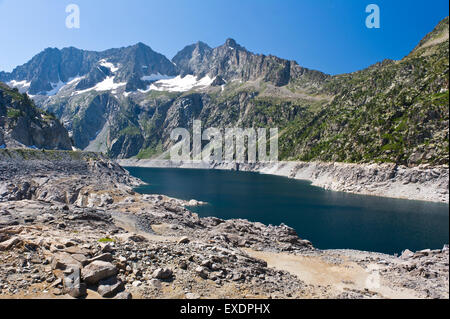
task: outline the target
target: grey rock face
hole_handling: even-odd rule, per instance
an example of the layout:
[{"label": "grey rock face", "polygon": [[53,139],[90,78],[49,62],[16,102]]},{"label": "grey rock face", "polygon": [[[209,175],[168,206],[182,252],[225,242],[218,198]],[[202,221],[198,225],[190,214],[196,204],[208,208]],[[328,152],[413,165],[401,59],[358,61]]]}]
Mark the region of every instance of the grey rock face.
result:
[{"label": "grey rock face", "polygon": [[[6,116],[7,114],[6,103],[2,102],[4,103],[0,103],[0,117],[2,116]],[[2,90],[0,90],[0,101],[4,101],[5,99],[4,94]]]},{"label": "grey rock face", "polygon": [[11,146],[15,147],[17,143],[26,146],[33,146],[38,148],[72,150],[72,144],[67,131],[59,121],[52,115],[38,109],[26,94],[22,95],[16,91],[11,89],[7,86],[0,82],[0,145],[5,144],[5,140],[12,140]]},{"label": "grey rock face", "polygon": [[179,72],[176,66],[172,63],[163,55],[155,52],[149,47],[142,43],[139,43],[135,45],[124,49],[120,52],[114,54],[114,58],[108,59],[113,63],[117,63],[122,66],[119,68],[118,75],[116,79],[119,82],[127,82],[127,91],[131,91],[140,88],[145,88],[145,83],[140,77],[156,74],[174,76],[178,74]]},{"label": "grey rock face", "polygon": [[20,81],[25,80],[31,82],[28,93],[32,94],[36,94],[49,91],[53,89],[51,83],[66,82],[71,78],[76,76],[85,74],[90,69],[96,58],[97,53],[93,52],[83,51],[72,47],[61,50],[54,48],[48,48],[37,55],[24,65],[16,67],[11,73],[4,73],[0,79],[5,81],[14,80]]},{"label": "grey rock face", "polygon": [[[312,73],[304,69],[293,67],[293,62],[251,53],[229,38],[223,45],[213,49],[201,41],[185,48],[176,55],[172,62],[146,45],[141,43],[124,48],[112,49],[101,52],[85,51],[74,48],[56,49],[46,49],[27,63],[18,67],[11,73],[0,73],[0,80],[9,81],[26,81],[31,84],[26,90],[32,95],[38,94],[34,98],[41,107],[57,115],[62,121],[70,133],[76,147],[82,149],[107,152],[113,157],[126,158],[134,156],[144,149],[155,148],[160,144],[167,146],[169,131],[177,122],[185,127],[191,122],[193,117],[199,114],[204,102],[197,96],[187,101],[163,101],[155,101],[156,108],[145,101],[139,102],[145,95],[137,90],[147,89],[152,82],[152,76],[184,76],[188,74],[194,75],[199,79],[207,75],[214,79],[211,87],[221,86],[234,79],[242,81],[258,79],[277,85],[288,84],[292,76],[303,77],[319,82],[325,77],[321,72]],[[119,96],[111,87],[99,92],[93,88],[111,77],[113,85],[121,84]],[[59,83],[67,84],[73,78],[80,78],[72,85],[67,85],[57,93],[55,97],[45,95]],[[164,118],[169,107],[178,114],[173,114],[175,118]],[[31,143],[28,137],[20,135],[22,130],[15,133],[22,138],[24,144]],[[131,92],[138,99],[120,96],[125,92]],[[159,126],[165,121],[167,128],[161,130]],[[188,102],[187,108],[176,111],[176,108],[182,107]]]},{"label": "grey rock face", "polygon": [[106,79],[107,76],[111,75],[111,70],[102,66],[96,66],[87,74],[85,78],[81,79],[81,81],[77,84],[75,88],[78,90],[84,90],[92,87]]},{"label": "grey rock face", "polygon": [[[271,83],[277,86],[287,85],[292,78],[315,77],[322,80],[327,77],[323,73],[306,69],[301,67],[295,62],[282,59],[272,56],[267,56],[259,54],[253,54],[240,45],[233,39],[227,39],[223,45],[213,49],[201,42],[186,47],[182,50],[173,58],[173,62],[182,70],[184,74],[193,74],[201,77],[207,74],[212,78],[218,76],[223,82],[235,79],[239,79],[243,81],[255,80],[259,78],[263,78],[267,82]],[[216,82],[215,85],[221,85]]]},{"label": "grey rock face", "polygon": [[182,75],[191,74],[197,74],[202,72],[202,64],[207,63],[210,58],[213,49],[209,47],[206,43],[200,42],[187,46],[176,54],[172,60],[182,71]]},{"label": "grey rock face", "polygon": [[[79,114],[79,120],[72,122],[71,129],[75,145],[79,148],[83,149],[87,147],[90,141],[96,137],[98,130],[102,128],[108,120],[108,114],[116,112],[120,108],[117,102],[113,97],[108,94],[102,94],[97,96],[91,100],[81,114]],[[67,115],[72,116],[76,114],[69,114]]]},{"label": "grey rock face", "polygon": [[105,79],[105,77],[110,75],[111,70],[100,65],[99,63],[102,59],[119,66],[118,74],[114,81],[121,82],[135,81],[145,75],[157,74],[176,75],[178,71],[175,65],[162,55],[155,52],[149,47],[139,42],[138,44],[124,48],[112,49],[101,52],[87,51],[78,49],[71,47],[60,50],[55,48],[50,48],[46,49],[34,57],[27,63],[14,69],[11,73],[4,72],[0,73],[0,81],[9,81],[13,80],[31,82],[27,93],[34,94],[43,94],[53,89],[55,84],[59,82],[67,83],[71,79],[76,77],[85,76],[85,78],[75,87],[79,90],[85,89],[91,87]]}]

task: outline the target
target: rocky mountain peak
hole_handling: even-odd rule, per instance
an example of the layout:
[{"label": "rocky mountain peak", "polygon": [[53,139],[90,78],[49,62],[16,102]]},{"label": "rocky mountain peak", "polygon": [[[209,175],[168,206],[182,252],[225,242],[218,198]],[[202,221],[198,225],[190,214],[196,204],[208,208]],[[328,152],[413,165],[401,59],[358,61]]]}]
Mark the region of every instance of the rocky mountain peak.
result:
[{"label": "rocky mountain peak", "polygon": [[422,39],[416,47],[411,53],[410,55],[413,56],[417,54],[429,54],[433,53],[434,49],[439,46],[449,42],[449,17],[446,17],[429,33]]},{"label": "rocky mountain peak", "polygon": [[151,48],[147,45],[142,42],[139,42],[137,43],[131,47],[145,49],[150,49],[151,51]]},{"label": "rocky mountain peak", "polygon": [[206,43],[201,41],[197,41],[195,44],[196,47],[204,49],[211,49],[211,47],[207,44]]},{"label": "rocky mountain peak", "polygon": [[230,46],[228,47],[236,48],[238,46],[236,41],[234,39],[230,38],[228,38],[225,43],[225,45]]},{"label": "rocky mountain peak", "polygon": [[212,50],[206,43],[199,41],[195,43],[187,46],[177,53],[172,60],[180,70],[182,76],[189,74],[197,74],[201,72],[203,64],[208,60]]},{"label": "rocky mountain peak", "polygon": [[154,51],[148,46],[140,42],[137,44],[119,51],[117,53],[111,61],[116,61],[117,63],[118,72],[114,80],[116,82],[126,82],[126,92],[133,91],[139,89],[145,89],[147,86],[148,78],[156,75],[171,76],[175,76],[179,74],[178,68],[169,60],[163,55]]},{"label": "rocky mountain peak", "polygon": [[247,51],[246,48],[238,44],[235,39],[229,38],[228,38],[223,45],[218,48],[218,49],[220,48],[224,49],[228,51],[230,50],[243,51]]}]

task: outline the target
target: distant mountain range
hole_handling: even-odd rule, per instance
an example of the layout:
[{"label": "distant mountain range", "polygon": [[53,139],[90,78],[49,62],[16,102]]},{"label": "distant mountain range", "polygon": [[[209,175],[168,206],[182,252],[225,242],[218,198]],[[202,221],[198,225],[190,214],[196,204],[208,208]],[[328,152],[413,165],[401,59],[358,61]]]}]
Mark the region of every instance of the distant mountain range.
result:
[{"label": "distant mountain range", "polygon": [[171,130],[176,127],[190,128],[194,119],[201,119],[204,126],[280,127],[280,152],[282,159],[315,160],[353,162],[394,162],[406,164],[448,164],[448,73],[449,69],[448,48],[448,16],[406,57],[400,61],[387,60],[355,73],[333,76],[299,66],[296,62],[250,52],[230,38],[223,45],[213,48],[202,42],[189,45],[175,55],[172,61],[141,43],[128,47],[97,52],[70,48],[45,50],[9,73],[0,72],[0,80],[24,93],[28,93],[38,106],[59,118],[67,129],[77,148],[105,152],[114,157],[125,158],[136,156],[140,158],[167,157],[166,152],[172,143],[169,138]]}]

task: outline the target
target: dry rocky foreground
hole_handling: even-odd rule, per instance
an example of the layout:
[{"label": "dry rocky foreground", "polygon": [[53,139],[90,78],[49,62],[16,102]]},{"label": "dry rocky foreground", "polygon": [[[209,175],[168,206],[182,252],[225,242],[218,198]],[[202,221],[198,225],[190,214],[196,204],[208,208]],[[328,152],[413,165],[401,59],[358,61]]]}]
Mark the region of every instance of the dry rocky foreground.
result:
[{"label": "dry rocky foreground", "polygon": [[114,298],[118,299],[141,298],[343,298],[449,298],[449,251],[447,245],[441,250],[406,251],[399,257],[382,254],[349,250],[317,250],[309,241],[300,239],[294,230],[286,225],[274,226],[240,220],[224,220],[216,218],[200,218],[185,207],[197,204],[159,195],[139,195],[132,189],[141,183],[118,165],[96,154],[85,153],[0,150],[0,298]]}]

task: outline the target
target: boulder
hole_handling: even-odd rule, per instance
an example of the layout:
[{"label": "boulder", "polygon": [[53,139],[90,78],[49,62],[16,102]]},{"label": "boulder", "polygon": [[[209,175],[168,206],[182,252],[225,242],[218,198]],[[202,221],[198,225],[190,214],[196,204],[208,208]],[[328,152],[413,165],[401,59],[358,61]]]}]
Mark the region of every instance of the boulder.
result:
[{"label": "boulder", "polygon": [[112,264],[108,262],[98,260],[91,263],[82,269],[82,277],[84,281],[88,284],[97,284],[101,280],[113,276],[117,274],[117,268]]},{"label": "boulder", "polygon": [[109,244],[103,244],[101,250],[102,253],[110,253],[114,252],[114,249],[112,245],[108,243]]},{"label": "boulder", "polygon": [[193,199],[188,202],[188,206],[192,206],[192,207],[200,205],[198,204],[200,203],[196,200]]},{"label": "boulder", "polygon": [[124,291],[119,293],[113,298],[116,299],[132,299],[132,297],[131,293]]},{"label": "boulder", "polygon": [[84,297],[87,293],[86,284],[81,282],[81,278],[80,274],[81,274],[80,268],[76,267],[72,267],[74,268],[71,268],[71,272],[64,277],[63,283],[64,287],[63,292],[75,298]]},{"label": "boulder", "polygon": [[67,253],[62,252],[56,254],[52,257],[51,264],[52,269],[55,270],[55,269],[64,270],[71,267],[76,267],[80,268],[82,267],[82,263],[74,258],[69,254]]},{"label": "boulder", "polygon": [[167,268],[159,268],[154,271],[153,276],[155,278],[163,280],[169,279],[173,276],[173,272],[171,269]]},{"label": "boulder", "polygon": [[6,240],[0,243],[0,251],[8,250],[12,248],[17,245],[17,244],[21,242],[20,238],[14,237],[13,238]]},{"label": "boulder", "polygon": [[401,256],[400,257],[401,259],[406,260],[413,257],[414,255],[415,254],[411,251],[407,249],[403,251]]},{"label": "boulder", "polygon": [[136,242],[145,242],[146,240],[146,238],[144,236],[136,234],[132,234],[134,235],[129,236],[129,240]]},{"label": "boulder", "polygon": [[196,299],[200,299],[200,295],[199,295],[195,293],[186,293],[185,296],[186,299],[191,299],[189,300]]},{"label": "boulder", "polygon": [[118,293],[124,289],[124,283],[118,279],[114,276],[103,280],[100,280],[97,291],[102,297],[108,298],[113,297]]},{"label": "boulder", "polygon": [[103,253],[103,254],[96,256],[88,260],[88,263],[91,263],[95,261],[101,261],[110,262],[114,259],[113,258],[111,254],[112,253]]},{"label": "boulder", "polygon": [[71,245],[72,242],[71,241],[67,241],[62,245],[68,248],[60,248],[65,252],[69,253],[70,254],[80,254],[85,255],[89,254],[89,251],[87,250],[74,245],[70,246],[66,246],[69,245]]},{"label": "boulder", "polygon": [[72,257],[72,258],[79,262],[84,266],[88,264],[89,262],[87,257],[82,254],[74,254],[70,256]]},{"label": "boulder", "polygon": [[189,238],[187,237],[183,237],[179,239],[177,243],[178,244],[186,244],[190,242]]},{"label": "boulder", "polygon": [[6,234],[0,233],[0,242],[2,242],[8,240],[10,238],[8,234]]},{"label": "boulder", "polygon": [[206,268],[201,266],[199,266],[195,268],[195,272],[203,279],[207,279],[208,277],[208,273]]}]

